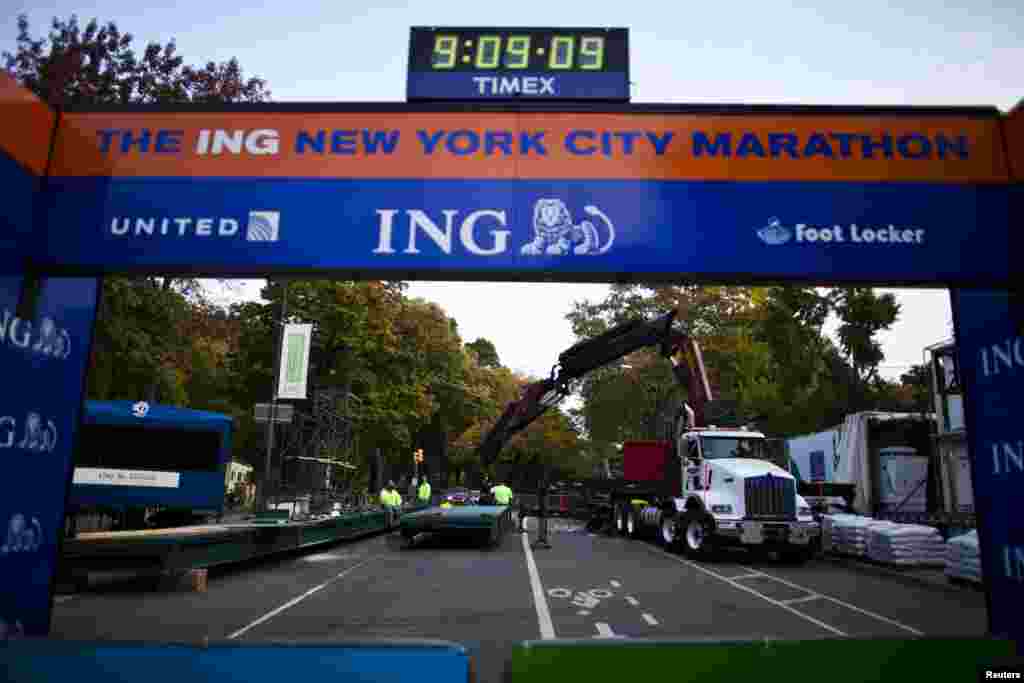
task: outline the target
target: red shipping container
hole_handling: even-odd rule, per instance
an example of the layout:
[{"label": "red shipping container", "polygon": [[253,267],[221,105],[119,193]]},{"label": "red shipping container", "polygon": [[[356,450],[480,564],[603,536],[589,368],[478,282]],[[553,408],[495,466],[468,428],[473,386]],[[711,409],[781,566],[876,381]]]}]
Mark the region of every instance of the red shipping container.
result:
[{"label": "red shipping container", "polygon": [[666,441],[628,441],[623,444],[624,468],[624,479],[634,481],[663,481],[665,477],[665,467],[669,460],[672,445]]}]

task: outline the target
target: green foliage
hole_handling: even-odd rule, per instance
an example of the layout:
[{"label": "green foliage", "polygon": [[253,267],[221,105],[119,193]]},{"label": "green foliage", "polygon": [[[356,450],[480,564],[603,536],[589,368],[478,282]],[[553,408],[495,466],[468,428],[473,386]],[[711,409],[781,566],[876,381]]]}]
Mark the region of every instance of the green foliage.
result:
[{"label": "green foliage", "polygon": [[65,20],[53,18],[48,36],[38,39],[31,35],[27,16],[18,17],[17,50],[3,55],[4,67],[20,83],[41,98],[55,105],[107,103],[116,104],[186,102],[262,102],[271,98],[264,80],[257,78],[245,79],[236,58],[219,64],[210,61],[201,67],[187,66],[177,53],[174,40],[162,44],[150,41],[139,55],[133,47],[133,36],[120,30],[114,22],[101,23],[94,18],[82,28],[75,14]]},{"label": "green foliage", "polygon": [[[363,462],[379,447],[392,467],[410,468],[413,448],[422,447],[430,454],[443,447],[447,451],[449,466],[458,475],[475,465],[475,450],[493,421],[518,394],[524,381],[506,368],[482,364],[473,345],[463,345],[454,322],[436,304],[406,297],[400,283],[320,281],[291,281],[287,286],[287,319],[314,325],[309,374],[311,383],[320,387],[336,386],[358,397],[354,414],[358,420]],[[237,327],[237,344],[228,357],[228,382],[232,389],[232,404],[243,406],[265,400],[272,379],[276,324],[285,292],[283,284],[271,284],[262,292],[266,303],[250,302],[233,306],[229,319]],[[565,415],[553,413],[540,420],[510,445],[507,457],[533,458],[550,457],[562,463],[575,458],[575,436]],[[251,450],[260,443],[259,430],[243,426],[240,438]]]},{"label": "green foliage", "polygon": [[910,400],[916,411],[925,412],[932,410],[931,405],[932,388],[930,366],[926,363],[912,366],[910,370],[900,376],[900,384],[908,392]]},{"label": "green foliage", "polygon": [[474,352],[477,356],[479,365],[483,367],[497,368],[501,365],[496,348],[492,342],[484,338],[479,338],[471,343],[466,345],[466,348]]},{"label": "green foliage", "polygon": [[[603,302],[578,302],[567,316],[578,339],[590,338],[625,320],[654,317],[676,308],[678,321],[700,344],[714,397],[734,401],[741,416],[752,420],[768,434],[780,436],[813,432],[835,425],[849,412],[866,409],[905,409],[907,389],[878,381],[877,368],[882,358],[876,334],[892,326],[900,310],[891,295],[876,296],[871,290],[846,289],[824,295],[812,288],[781,286],[762,288],[702,287],[649,287],[641,285],[615,285]],[[685,388],[676,385],[667,361],[658,357],[656,349],[644,349],[587,376],[580,385],[583,404],[576,417],[590,442],[609,444],[631,439],[666,438],[680,402],[686,399]],[[840,317],[840,349],[821,330],[832,311]]]},{"label": "green foliage", "polygon": [[900,307],[891,293],[879,295],[869,288],[847,288],[836,291],[834,295],[835,310],[841,322],[838,332],[842,349],[861,380],[866,382],[876,378],[878,365],[884,358],[881,346],[876,337],[878,332],[889,329],[899,316]]}]

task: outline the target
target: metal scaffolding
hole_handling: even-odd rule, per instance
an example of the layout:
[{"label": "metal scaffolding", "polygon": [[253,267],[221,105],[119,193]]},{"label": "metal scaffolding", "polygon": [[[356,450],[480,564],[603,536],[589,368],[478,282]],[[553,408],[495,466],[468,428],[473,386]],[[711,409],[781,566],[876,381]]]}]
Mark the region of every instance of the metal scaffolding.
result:
[{"label": "metal scaffolding", "polygon": [[289,481],[289,488],[304,489],[306,493],[333,494],[345,488],[359,452],[358,407],[360,400],[345,387],[331,386],[312,388],[311,414],[296,410],[291,423],[288,427],[280,457],[282,463],[290,463],[294,469],[300,463],[321,465],[326,469],[322,486],[317,486],[314,482]]}]

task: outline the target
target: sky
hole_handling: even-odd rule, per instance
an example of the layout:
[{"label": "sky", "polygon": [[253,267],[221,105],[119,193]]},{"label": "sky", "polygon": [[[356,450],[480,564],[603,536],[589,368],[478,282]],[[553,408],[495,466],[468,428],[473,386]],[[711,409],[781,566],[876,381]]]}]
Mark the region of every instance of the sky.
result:
[{"label": "sky", "polygon": [[[747,2],[677,3],[637,0],[621,3],[518,0],[510,4],[436,0],[422,3],[290,0],[286,3],[240,3],[181,0],[145,3],[111,0],[99,3],[7,1],[0,13],[0,51],[14,50],[17,14],[26,13],[37,37],[55,16],[116,22],[121,30],[134,34],[138,50],[148,41],[174,41],[189,64],[238,59],[246,74],[266,79],[275,101],[404,101],[409,26],[609,26],[629,28],[634,102],[691,103],[902,105],[988,105],[1007,111],[1024,97],[1024,18],[1019,1],[907,2]],[[602,285],[413,283],[409,293],[437,302],[457,321],[464,341],[485,337],[494,342],[504,365],[529,375],[547,375],[558,354],[575,341],[565,317],[575,300],[600,299],[608,288]],[[894,328],[880,336],[884,351],[883,376],[894,377],[921,360],[924,347],[952,336],[949,294],[941,290],[893,290],[904,309]],[[229,290],[216,290],[221,301],[258,297],[259,281],[239,281]]]}]

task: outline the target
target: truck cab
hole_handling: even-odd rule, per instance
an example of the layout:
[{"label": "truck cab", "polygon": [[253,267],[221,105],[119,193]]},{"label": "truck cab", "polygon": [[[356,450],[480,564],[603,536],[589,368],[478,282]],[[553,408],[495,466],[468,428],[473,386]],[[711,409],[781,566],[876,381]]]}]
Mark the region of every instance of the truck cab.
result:
[{"label": "truck cab", "polygon": [[678,436],[676,446],[683,468],[680,496],[675,502],[677,512],[675,530],[687,554],[700,555],[712,544],[731,544],[775,550],[798,559],[809,557],[814,539],[821,533],[809,505],[796,491],[796,477],[768,460],[765,434],[743,428],[724,429],[713,426],[684,429]]}]

